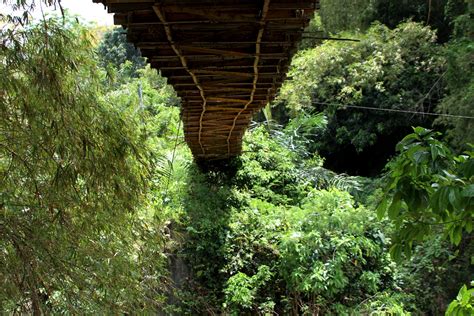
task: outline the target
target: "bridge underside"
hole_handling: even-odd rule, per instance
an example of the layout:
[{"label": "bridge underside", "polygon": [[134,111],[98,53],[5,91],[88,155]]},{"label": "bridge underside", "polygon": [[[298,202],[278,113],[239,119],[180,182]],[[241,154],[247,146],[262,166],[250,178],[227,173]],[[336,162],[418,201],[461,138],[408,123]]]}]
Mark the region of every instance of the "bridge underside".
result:
[{"label": "bridge underside", "polygon": [[114,13],[114,23],[127,29],[128,40],[134,44],[153,67],[159,69],[181,98],[185,138],[195,158],[202,161],[226,159],[241,154],[242,137],[253,115],[273,98],[283,81],[292,55],[304,29],[313,15],[317,0],[124,0],[92,0],[106,5],[110,13]]}]

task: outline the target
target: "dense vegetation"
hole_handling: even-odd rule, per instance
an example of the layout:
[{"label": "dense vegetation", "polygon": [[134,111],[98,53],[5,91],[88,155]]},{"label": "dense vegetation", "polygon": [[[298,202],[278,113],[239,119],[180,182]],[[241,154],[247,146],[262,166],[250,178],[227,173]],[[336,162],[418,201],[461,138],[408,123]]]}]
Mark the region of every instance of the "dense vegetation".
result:
[{"label": "dense vegetation", "polygon": [[67,16],[24,25],[26,18],[2,17],[10,22],[1,26],[0,64],[0,310],[2,314],[86,314],[365,315],[472,315],[474,311],[474,165],[473,6],[460,0],[411,1],[405,5],[383,0],[321,1],[321,9],[309,28],[325,37],[346,38],[352,41],[305,39],[276,101],[248,128],[242,156],[227,163],[226,168],[201,169],[195,165],[183,139],[179,113],[179,100],[159,72],[149,68],[136,50],[125,42],[124,30],[113,28],[97,39],[98,31]]}]

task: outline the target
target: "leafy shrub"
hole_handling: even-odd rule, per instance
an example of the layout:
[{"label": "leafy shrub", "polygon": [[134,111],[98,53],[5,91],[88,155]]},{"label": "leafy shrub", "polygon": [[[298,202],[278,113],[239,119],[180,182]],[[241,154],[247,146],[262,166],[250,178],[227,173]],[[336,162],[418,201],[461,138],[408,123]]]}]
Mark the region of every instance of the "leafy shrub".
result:
[{"label": "leafy shrub", "polygon": [[[283,313],[293,310],[330,313],[338,311],[332,307],[338,304],[339,311],[343,309],[347,312],[368,297],[382,291],[394,288],[393,272],[395,268],[385,252],[388,245],[380,224],[374,221],[375,216],[362,207],[354,207],[350,194],[335,190],[330,191],[313,191],[304,199],[301,207],[278,207],[266,202],[253,199],[243,212],[234,211],[230,219],[228,235],[224,246],[226,263],[224,270],[229,276],[226,289],[226,306],[232,310],[251,309],[258,311],[260,305],[272,301],[276,312]],[[262,267],[271,271],[264,283],[254,287],[253,278],[258,278]]]}]

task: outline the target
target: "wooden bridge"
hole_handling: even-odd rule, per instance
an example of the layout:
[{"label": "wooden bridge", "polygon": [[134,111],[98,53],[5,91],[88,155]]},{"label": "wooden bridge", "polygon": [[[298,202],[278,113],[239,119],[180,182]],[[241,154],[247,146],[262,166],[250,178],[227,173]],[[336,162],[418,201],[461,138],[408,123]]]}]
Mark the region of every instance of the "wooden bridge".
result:
[{"label": "wooden bridge", "polygon": [[240,155],[243,135],[253,115],[272,99],[284,80],[292,54],[316,8],[318,0],[92,0],[104,4],[110,13],[114,13],[114,23],[127,29],[127,39],[137,47],[152,66],[160,70],[182,99],[181,117],[184,124],[185,138],[196,160],[218,160]]}]

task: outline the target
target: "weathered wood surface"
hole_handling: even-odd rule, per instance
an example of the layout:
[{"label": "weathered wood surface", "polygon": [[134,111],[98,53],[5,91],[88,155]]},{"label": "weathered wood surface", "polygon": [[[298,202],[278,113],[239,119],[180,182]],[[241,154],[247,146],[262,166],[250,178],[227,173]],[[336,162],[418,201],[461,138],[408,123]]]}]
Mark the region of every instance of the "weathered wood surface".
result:
[{"label": "weathered wood surface", "polygon": [[240,154],[243,135],[253,115],[274,97],[285,77],[292,54],[318,4],[317,0],[130,0],[92,0],[104,4],[110,13],[114,13],[114,23],[126,27],[128,40],[138,47],[151,65],[160,70],[182,99],[182,116],[186,140],[196,160],[209,160],[229,158]]}]

